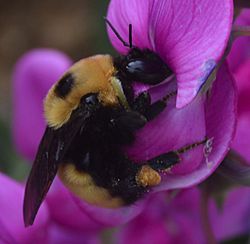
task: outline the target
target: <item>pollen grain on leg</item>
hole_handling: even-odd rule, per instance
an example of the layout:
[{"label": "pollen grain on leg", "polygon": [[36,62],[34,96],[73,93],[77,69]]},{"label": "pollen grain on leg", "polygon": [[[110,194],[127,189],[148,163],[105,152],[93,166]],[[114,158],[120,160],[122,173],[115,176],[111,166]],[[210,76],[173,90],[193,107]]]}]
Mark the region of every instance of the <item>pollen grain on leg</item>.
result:
[{"label": "pollen grain on leg", "polygon": [[145,165],[140,169],[136,177],[136,180],[138,184],[143,186],[144,187],[149,187],[159,185],[161,181],[161,177],[159,173],[155,170],[150,167],[151,166]]}]

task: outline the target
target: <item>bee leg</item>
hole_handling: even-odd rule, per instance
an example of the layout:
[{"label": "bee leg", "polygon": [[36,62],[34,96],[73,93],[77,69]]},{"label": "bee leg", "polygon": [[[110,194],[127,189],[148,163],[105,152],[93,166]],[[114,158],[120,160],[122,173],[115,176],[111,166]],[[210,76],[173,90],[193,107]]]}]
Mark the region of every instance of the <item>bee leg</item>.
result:
[{"label": "bee leg", "polygon": [[151,98],[149,93],[147,92],[143,92],[139,94],[135,99],[132,104],[132,110],[135,111],[136,111],[141,114],[144,114],[149,107],[150,107],[151,103]]},{"label": "bee leg", "polygon": [[176,151],[170,151],[172,152],[165,153],[149,160],[144,164],[141,167],[138,171],[135,178],[138,185],[145,187],[151,187],[159,185],[161,181],[161,177],[160,173],[168,170],[173,166],[181,161],[181,159],[179,155]]},{"label": "bee leg", "polygon": [[154,169],[158,171],[162,171],[166,170],[170,168],[176,164],[180,162],[181,158],[180,159],[180,155],[198,146],[206,144],[206,143],[208,140],[206,137],[205,139],[199,142],[194,143],[183,147],[177,150],[162,154],[152,159],[148,160],[148,164]]},{"label": "bee leg", "polygon": [[138,171],[136,176],[136,180],[137,184],[142,186],[145,187],[150,187],[154,186],[159,185],[161,181],[161,177],[159,173],[166,171],[168,171],[173,166],[179,163],[181,160],[180,154],[181,154],[194,148],[200,145],[205,144],[208,140],[206,137],[204,140],[199,142],[188,145],[179,149],[175,151],[171,151],[167,153],[162,154],[147,161],[147,163],[143,164],[139,170]]},{"label": "bee leg", "polygon": [[122,130],[128,129],[130,131],[134,131],[138,129],[143,127],[145,125],[147,121],[145,117],[140,113],[136,111],[124,111],[114,118],[111,118],[110,122],[111,120],[112,125]]},{"label": "bee leg", "polygon": [[149,160],[148,161],[148,165],[155,170],[159,172],[166,170],[167,170],[173,166],[181,161],[180,154],[175,151],[170,151],[172,152],[165,153],[158,156]]},{"label": "bee leg", "polygon": [[176,96],[177,92],[175,91],[169,93],[160,100],[157,101],[153,103],[149,106],[148,107],[144,113],[144,115],[147,119],[148,121],[152,120],[156,117],[166,108],[167,104],[167,103],[172,97]]},{"label": "bee leg", "polygon": [[149,121],[155,118],[156,117],[166,108],[168,100],[170,99],[178,93],[175,91],[173,92],[169,93],[160,100],[157,101],[151,104],[151,98],[149,93],[147,92],[143,92],[139,94],[140,95],[136,97],[132,105],[132,110],[137,112],[140,113],[146,117],[147,121]]}]

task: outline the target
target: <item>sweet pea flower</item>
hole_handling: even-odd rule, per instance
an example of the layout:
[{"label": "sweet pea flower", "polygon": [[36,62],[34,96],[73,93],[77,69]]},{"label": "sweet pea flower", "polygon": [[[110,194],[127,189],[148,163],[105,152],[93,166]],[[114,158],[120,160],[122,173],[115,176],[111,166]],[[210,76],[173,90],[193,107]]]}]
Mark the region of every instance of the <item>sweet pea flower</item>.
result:
[{"label": "sweet pea flower", "polygon": [[[240,65],[246,61],[250,58],[250,50],[249,46],[250,42],[250,37],[244,36],[240,36],[233,42],[232,47],[228,56],[227,59],[230,69],[231,72],[234,73],[236,72]],[[246,26],[250,26],[250,10],[248,9],[243,9],[240,14],[236,19],[234,23],[234,26],[241,26],[239,27]]]},{"label": "sweet pea flower", "polygon": [[[121,228],[116,235],[115,243],[123,244],[124,243],[132,243],[145,244],[149,243],[170,244],[188,243],[193,244],[197,243],[201,244],[210,243],[207,238],[205,232],[201,201],[202,201],[202,196],[201,192],[197,187],[193,187],[180,192],[174,197],[165,192],[156,194],[151,199],[142,213],[137,217],[126,225]],[[238,236],[250,233],[250,189],[246,187],[231,190],[227,195],[224,201],[222,208],[218,208],[214,200],[210,199],[208,208],[208,212],[212,228],[217,241],[229,240]]]},{"label": "sweet pea flower", "polygon": [[250,135],[250,127],[249,129],[250,121],[250,103],[249,99],[250,85],[250,57],[249,59],[240,65],[238,69],[234,72],[234,77],[236,78],[237,82],[237,86],[239,94],[239,99],[238,116],[238,123],[235,138],[232,147],[234,149],[244,158],[250,162],[250,156],[249,149],[250,145],[249,141]]},{"label": "sweet pea flower", "polygon": [[[171,174],[164,175],[164,180],[160,186],[156,188],[157,191],[190,186],[199,182],[213,172],[223,158],[227,151],[234,131],[235,117],[235,106],[236,98],[233,81],[225,65],[218,74],[218,78],[214,84],[210,97],[206,100],[203,96],[198,96],[188,105],[182,109],[176,109],[173,101],[169,104],[167,108],[156,120],[152,122],[139,132],[134,146],[127,150],[130,156],[142,160],[146,157],[151,157],[158,153],[163,153],[183,146],[192,142],[203,140],[205,136],[213,139],[213,148],[212,152],[209,156],[209,162],[213,162],[208,165],[204,156],[202,148],[198,148],[194,149],[184,156],[181,164],[174,167]],[[24,150],[25,154],[32,147],[34,151],[29,154],[34,156],[36,148],[38,144],[38,137],[32,142],[27,141],[23,142],[23,135],[42,135],[43,131],[43,127],[36,127],[35,124],[42,124],[42,100],[52,80],[49,76],[50,72],[52,77],[59,76],[58,70],[66,69],[66,64],[70,63],[63,55],[51,50],[37,50],[26,54],[18,63],[16,71],[14,73],[14,105],[17,104],[14,111],[14,117],[13,124],[15,141],[19,142],[19,149]],[[102,224],[112,225],[125,222],[137,215],[141,210],[141,204],[138,203],[132,210],[128,208],[123,208],[115,210],[103,209],[90,206],[84,203],[82,208],[86,211],[96,220],[100,220]],[[155,87],[150,90],[153,99],[163,96],[175,86],[174,82]],[[35,89],[37,93],[41,92],[42,95],[36,96],[32,94],[30,87],[41,87],[40,91]],[[145,140],[143,134],[146,130],[147,136],[147,140]],[[40,65],[30,67],[36,63],[40,63]],[[32,114],[41,114],[38,116],[29,116]],[[193,129],[193,123],[197,125]],[[143,155],[139,152],[145,151]],[[44,76],[41,75],[45,72]]]},{"label": "sweet pea flower", "polygon": [[[227,152],[233,136],[235,124],[236,97],[234,83],[226,64],[220,70],[209,95],[201,93],[195,96],[200,87],[222,55],[226,45],[230,29],[232,14],[232,1],[216,1],[213,7],[203,1],[196,5],[191,1],[186,4],[181,4],[178,0],[173,4],[173,8],[169,8],[169,1],[131,1],[131,7],[123,6],[123,1],[111,1],[108,13],[108,18],[121,34],[125,27],[121,23],[127,27],[130,22],[126,17],[138,20],[133,26],[133,44],[140,48],[150,48],[159,54],[162,58],[173,70],[177,78],[157,86],[146,88],[151,95],[153,101],[158,100],[174,90],[178,89],[178,97],[170,100],[166,109],[156,119],[149,123],[137,133],[135,142],[129,147],[124,149],[130,158],[136,161],[144,161],[163,153],[181,148],[190,144],[201,141],[206,137],[212,141],[211,154],[204,154],[204,147],[198,147],[182,155],[181,163],[173,167],[172,171],[162,176],[162,183],[154,189],[158,191],[186,187],[199,183],[211,174],[218,166]],[[14,103],[13,136],[18,147],[24,154],[33,158],[45,125],[42,119],[42,100],[51,85],[53,79],[55,82],[71,62],[62,54],[54,53],[48,50],[38,50],[25,55],[18,63],[14,75]],[[96,220],[102,218],[101,222],[108,225],[122,223],[138,215],[142,208],[140,202],[134,208],[123,208],[116,210],[105,210],[90,206],[81,201],[80,207]],[[121,8],[122,22],[117,23],[115,11],[117,7]],[[118,50],[125,51],[121,44],[115,43]],[[163,32],[165,22],[169,35]],[[30,140],[23,140],[27,135],[31,135]],[[184,13],[186,13],[186,21],[182,23]],[[114,43],[117,38],[112,38],[112,32],[110,40]],[[176,108],[176,100],[179,107],[187,105],[180,109]],[[217,33],[218,26],[224,30]],[[145,24],[150,23],[150,32]],[[144,30],[145,35],[136,35]],[[127,12],[131,9],[134,13]],[[136,13],[141,15],[136,18]],[[165,18],[172,15],[171,19]],[[215,40],[210,36],[216,36]],[[216,28],[212,28],[216,24]],[[192,87],[191,91],[188,87]]]},{"label": "sweet pea flower", "polygon": [[[132,24],[133,31],[132,35],[133,39],[133,46],[150,49],[159,55],[173,71],[176,76],[178,91],[176,102],[176,106],[180,108],[191,102],[197,94],[199,90],[224,53],[230,33],[231,29],[233,13],[233,1],[229,0],[214,0],[212,4],[206,0],[202,0],[198,2],[192,1],[186,1],[184,4],[182,0],[169,1],[161,0],[147,0],[143,1],[137,0],[128,1],[118,0],[111,0],[109,5],[107,17],[112,24],[124,40],[128,40],[128,25]],[[107,30],[113,45],[119,52],[124,54],[128,52],[128,48],[124,46],[111,29]]]},{"label": "sweet pea flower", "polygon": [[[163,190],[190,186],[198,183],[211,174],[219,164],[225,155],[233,135],[235,116],[235,104],[236,98],[234,92],[235,88],[225,65],[219,72],[208,100],[203,93],[197,93],[224,53],[231,29],[233,8],[232,1],[213,1],[212,5],[207,1],[200,1],[196,4],[193,0],[183,4],[183,1],[143,1],[136,0],[130,1],[112,0],[109,5],[107,17],[124,41],[128,39],[128,25],[132,24],[133,46],[150,49],[159,55],[173,71],[176,78],[157,86],[134,87],[137,94],[139,89],[147,90],[155,101],[174,90],[178,91],[176,99],[171,100],[164,112],[138,132],[136,139],[132,147],[126,148],[128,155],[135,161],[147,160],[166,152],[179,149],[184,146],[201,140],[206,136],[213,140],[213,147],[210,159],[205,160],[201,148],[197,148],[184,155],[181,163],[172,168],[172,173],[165,176],[161,185],[155,190]],[[112,44],[120,53],[125,54],[129,51],[109,27],[108,32]],[[208,167],[205,161],[209,161],[213,163]],[[224,99],[228,99],[224,105],[220,104]],[[230,97],[222,93],[227,90]],[[231,125],[226,125],[228,121]],[[228,108],[227,112],[223,109]],[[226,88],[230,83],[230,87]]]},{"label": "sweet pea flower", "polygon": [[[100,208],[87,204],[72,196],[60,181],[56,178],[32,228],[42,228],[47,233],[41,239],[43,243],[72,243],[99,243],[95,234],[105,227],[125,223],[135,218],[117,234],[118,243],[136,242],[141,243],[205,243],[205,237],[199,210],[202,196],[199,190],[194,187],[180,192],[177,197],[171,200],[171,194],[164,191],[196,185],[209,176],[219,165],[227,153],[234,135],[237,97],[234,81],[226,63],[222,66],[208,95],[198,92],[209,74],[223,55],[229,35],[232,18],[232,1],[220,0],[210,3],[204,0],[196,4],[194,1],[159,1],[143,1],[135,0],[131,1],[111,0],[107,17],[126,41],[129,23],[133,25],[133,44],[140,48],[148,48],[156,52],[171,68],[177,76],[166,83],[152,87],[141,87],[148,90],[154,102],[174,90],[178,91],[177,97],[170,100],[166,109],[158,118],[148,124],[137,133],[135,142],[132,146],[124,149],[131,158],[139,162],[203,139],[207,137],[212,140],[211,153],[205,155],[202,147],[196,148],[182,155],[181,163],[173,167],[170,172],[162,176],[162,182],[146,200],[129,207],[113,210]],[[19,152],[29,160],[33,160],[45,126],[42,101],[51,85],[61,76],[73,62],[65,55],[55,50],[38,49],[30,52],[20,59],[14,72],[13,95],[13,137]],[[249,217],[249,189],[243,188],[229,193],[220,212],[212,199],[209,206],[210,219],[217,240],[225,240],[250,230]],[[248,90],[249,64],[244,57],[244,64],[240,63],[234,74],[236,80],[245,81],[239,87],[239,119],[236,136],[233,147],[250,162],[247,137],[249,121],[249,103],[244,95]],[[31,234],[32,229],[25,229],[20,225],[12,230],[13,222],[0,218],[0,222],[2,241],[13,243],[29,243],[29,239],[39,241],[36,237],[36,230]],[[128,51],[109,30],[110,40],[119,52],[124,53]],[[19,241],[15,233],[16,229],[20,232],[26,242]],[[230,71],[233,62],[229,58]],[[22,209],[20,201],[20,205],[14,208]],[[21,193],[24,186],[19,186]],[[235,201],[241,197],[240,203]],[[21,217],[21,212],[15,215]],[[7,193],[3,192],[3,198]]]},{"label": "sweet pea flower", "polygon": [[[22,206],[23,204],[24,185],[15,181],[1,173],[0,173],[0,182],[2,186],[0,190],[0,210],[2,215],[0,216],[0,243],[5,243],[5,244],[31,244],[31,243],[37,243],[38,244],[74,243],[74,244],[84,243],[84,244],[99,244],[100,242],[98,234],[103,227],[88,218],[82,211],[78,210],[78,217],[76,217],[76,211],[74,208],[76,205],[68,200],[65,201],[65,196],[64,199],[67,208],[64,208],[64,216],[69,218],[63,222],[57,221],[58,219],[54,216],[58,214],[51,211],[48,207],[48,205],[46,201],[42,205],[37,216],[34,225],[26,229],[23,224],[22,209],[24,208]],[[75,216],[69,217],[69,212],[66,212],[65,209],[72,207],[74,207],[70,209],[70,213],[75,214]],[[62,202],[59,201],[62,200],[62,198],[57,198],[57,204],[59,209]],[[74,224],[72,225],[72,218],[74,218]],[[50,197],[53,195],[52,192]],[[50,215],[53,213],[53,216]]]},{"label": "sweet pea flower", "polygon": [[37,221],[35,225],[28,229],[25,228],[23,224],[22,213],[22,207],[24,188],[22,185],[9,178],[1,173],[0,174],[0,182],[1,186],[0,191],[0,209],[1,213],[0,220],[0,242],[13,244],[17,243],[33,243],[35,242],[39,244],[48,242],[48,227],[49,217],[48,210],[46,204],[42,205],[39,213],[37,216]]},{"label": "sweet pea flower", "polygon": [[[146,244],[147,243],[176,243],[207,243],[204,227],[204,221],[201,212],[201,201],[203,197],[201,192],[198,188],[192,187],[181,192],[171,201],[171,195],[164,192],[151,197],[151,200],[143,212],[132,221],[120,229],[116,236],[116,243],[128,243],[133,242]],[[232,144],[232,148],[246,160],[245,163],[250,166],[250,144],[249,140],[250,136],[250,104],[249,100],[250,88],[250,57],[246,57],[250,50],[250,39],[245,37],[240,39],[242,41],[233,43],[233,53],[228,56],[228,60],[234,76],[237,81],[236,85],[239,93],[238,112],[238,120],[235,137]],[[250,233],[250,187],[239,187],[228,191],[221,207],[219,207],[213,199],[209,199],[208,214],[212,230],[217,241],[229,240],[242,235],[246,235]],[[242,15],[235,21],[238,22],[241,20]],[[250,11],[243,11],[243,16]],[[240,62],[235,58],[240,57]]]},{"label": "sweet pea flower", "polygon": [[[238,124],[234,142],[232,146],[239,154],[249,162],[250,162],[249,146],[250,146],[249,140],[250,108],[249,91],[250,93],[250,37],[243,36],[236,39],[233,44],[232,49],[227,59],[229,64],[230,69],[236,81],[239,96],[238,107]],[[250,26],[250,9],[243,9],[240,14],[235,21],[235,25],[240,26]]]}]

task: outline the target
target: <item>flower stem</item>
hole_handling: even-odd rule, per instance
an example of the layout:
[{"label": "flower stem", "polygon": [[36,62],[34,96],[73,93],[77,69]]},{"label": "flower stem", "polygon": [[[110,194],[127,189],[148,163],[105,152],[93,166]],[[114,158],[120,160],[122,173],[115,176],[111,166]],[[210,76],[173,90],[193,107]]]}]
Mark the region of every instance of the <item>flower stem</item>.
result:
[{"label": "flower stem", "polygon": [[237,37],[244,36],[250,36],[250,26],[234,26],[232,31],[233,37],[235,40]]},{"label": "flower stem", "polygon": [[207,190],[205,189],[203,189],[201,193],[201,199],[200,206],[201,216],[202,226],[204,231],[205,237],[207,241],[208,244],[215,244],[217,243],[213,231],[211,227],[211,223],[210,223],[208,207],[209,199],[209,194]]}]

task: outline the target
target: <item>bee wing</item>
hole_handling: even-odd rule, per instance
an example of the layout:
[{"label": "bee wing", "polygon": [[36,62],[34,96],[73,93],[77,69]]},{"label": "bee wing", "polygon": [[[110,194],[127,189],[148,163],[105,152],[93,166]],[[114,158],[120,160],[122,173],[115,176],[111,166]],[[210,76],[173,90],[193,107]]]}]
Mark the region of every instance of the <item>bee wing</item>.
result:
[{"label": "bee wing", "polygon": [[49,189],[54,179],[57,172],[59,163],[62,162],[64,156],[76,135],[85,125],[87,120],[91,115],[91,110],[87,108],[82,108],[82,107],[73,111],[70,120],[64,125],[58,129],[47,127],[39,146],[38,151],[29,176],[26,184],[23,209],[24,220],[25,226],[32,225],[39,208]]}]

